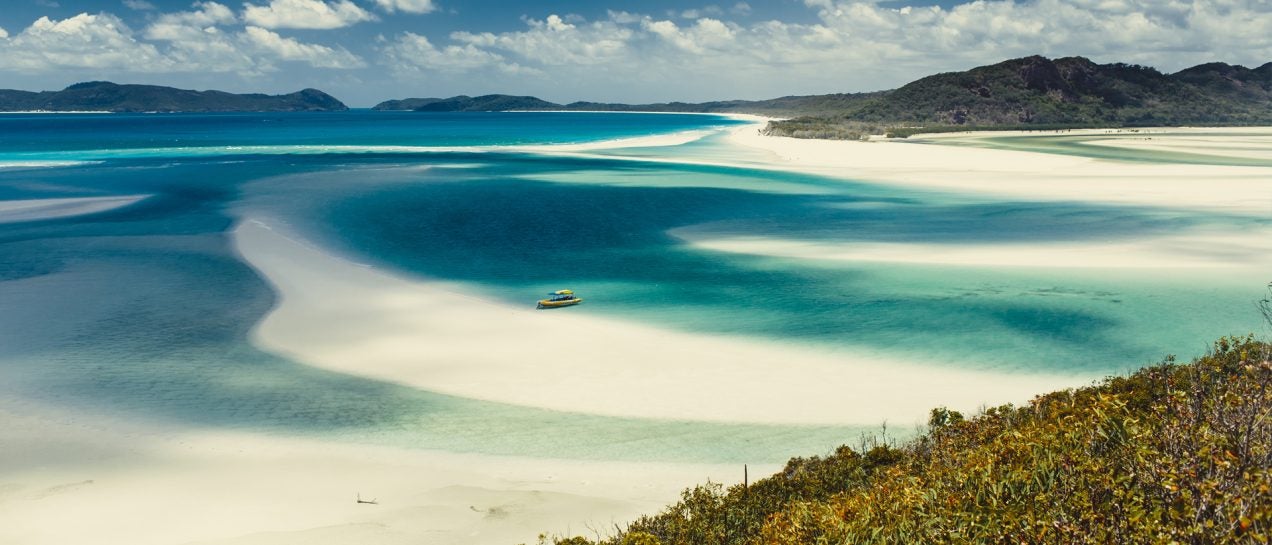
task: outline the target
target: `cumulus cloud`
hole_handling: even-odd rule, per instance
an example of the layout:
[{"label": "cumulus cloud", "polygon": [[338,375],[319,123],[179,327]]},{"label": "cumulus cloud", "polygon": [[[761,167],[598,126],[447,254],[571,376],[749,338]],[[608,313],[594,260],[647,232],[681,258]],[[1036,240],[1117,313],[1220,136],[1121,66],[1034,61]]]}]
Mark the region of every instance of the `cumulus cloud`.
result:
[{"label": "cumulus cloud", "polygon": [[440,48],[436,47],[424,36],[407,32],[381,49],[394,67],[401,71],[459,73],[481,70],[492,69],[507,73],[520,73],[526,71],[521,67],[508,61],[501,55],[481,49],[471,44],[451,45]]},{"label": "cumulus cloud", "polygon": [[336,0],[329,2],[322,0],[273,0],[267,5],[244,4],[243,18],[248,24],[265,28],[329,29],[345,27],[362,22],[376,20],[376,17],[349,0]]},{"label": "cumulus cloud", "polygon": [[342,69],[364,67],[363,61],[342,48],[332,48],[324,45],[303,43],[293,38],[285,38],[274,32],[256,26],[247,26],[240,36],[248,45],[253,46],[256,51],[266,53],[275,58],[286,61],[299,61],[321,68],[337,68]]},{"label": "cumulus cloud", "polygon": [[46,16],[40,18],[18,34],[6,40],[0,48],[0,67],[25,72],[39,72],[60,69],[116,69],[140,72],[159,72],[173,69],[171,60],[162,55],[154,45],[137,41],[132,31],[114,15],[82,13],[62,20],[53,20]]},{"label": "cumulus cloud", "polygon": [[[550,15],[543,19],[525,18],[525,28],[504,32],[452,32],[449,45],[428,43],[434,52],[461,46],[455,58],[481,59],[487,53],[547,76],[544,81],[571,82],[571,89],[607,89],[610,95],[643,97],[647,99],[708,98],[742,95],[756,97],[795,93],[869,90],[892,87],[931,73],[965,68],[1033,54],[1058,56],[1085,55],[1099,62],[1125,61],[1151,65],[1168,72],[1212,59],[1258,66],[1272,58],[1272,4],[1262,0],[1226,0],[1222,2],[1165,2],[1156,0],[977,0],[951,6],[906,6],[904,1],[842,0],[804,0],[817,17],[811,21],[764,20],[743,25],[729,18],[750,13],[750,5],[740,1],[727,10],[702,8],[674,12],[663,18],[615,10],[595,21]],[[447,65],[452,72],[467,69],[467,64],[457,61]]]},{"label": "cumulus cloud", "polygon": [[476,33],[460,32],[452,33],[451,38],[458,42],[479,47],[502,50],[536,63],[547,65],[595,65],[621,61],[638,61],[631,54],[629,43],[635,35],[636,30],[611,20],[577,24],[567,22],[555,13],[543,20],[526,19],[526,23],[529,28],[523,31],[499,33]]},{"label": "cumulus cloud", "polygon": [[436,6],[432,0],[375,0],[376,4],[386,11],[390,13],[397,11],[412,13],[429,13],[436,10]]},{"label": "cumulus cloud", "polygon": [[156,19],[145,31],[145,37],[150,40],[168,42],[168,55],[185,69],[215,72],[238,72],[244,74],[257,74],[277,70],[276,61],[301,62],[315,67],[345,69],[362,67],[366,63],[343,48],[302,42],[250,24],[241,32],[230,32],[221,27],[239,22],[234,12],[222,4],[208,1],[195,4],[193,11],[164,14]]},{"label": "cumulus cloud", "polygon": [[249,26],[240,32],[226,30],[225,25],[238,25],[238,18],[233,10],[217,2],[196,2],[190,11],[161,14],[139,36],[118,18],[109,14],[81,14],[61,20],[42,17],[13,37],[0,29],[0,69],[28,73],[94,70],[99,73],[171,73],[202,72],[253,75],[277,70],[279,62],[297,62],[320,68],[350,69],[365,66],[365,61],[341,47],[304,43],[256,26]]},{"label": "cumulus cloud", "polygon": [[725,50],[734,44],[735,33],[734,29],[719,20],[708,18],[699,18],[695,24],[683,29],[673,22],[668,20],[660,21],[646,20],[641,22],[643,29],[656,35],[665,41],[684,51],[700,54],[705,53],[707,49]]},{"label": "cumulus cloud", "polygon": [[182,12],[164,14],[157,18],[146,30],[146,38],[151,39],[168,39],[169,34],[179,34],[183,28],[203,29],[210,26],[232,24],[238,21],[232,10],[224,5],[214,2],[207,2],[197,2],[192,6],[198,9],[194,11]]},{"label": "cumulus cloud", "polygon": [[[798,20],[754,20],[748,3],[731,1],[656,15],[613,10],[598,18],[539,13],[524,18],[522,27],[497,33],[478,28],[426,36],[418,30],[384,37],[375,46],[380,62],[397,75],[441,75],[457,87],[488,86],[494,89],[544,93],[560,99],[650,100],[772,97],[787,94],[869,90],[893,87],[934,72],[956,70],[1026,55],[1087,56],[1099,62],[1123,61],[1151,65],[1168,72],[1213,59],[1256,66],[1272,60],[1272,4],[1264,0],[971,0],[958,4],[910,6],[906,0],[802,0],[807,10]],[[147,26],[137,34],[111,14],[82,14],[61,20],[44,17],[22,30],[0,31],[0,70],[31,72],[93,68],[131,72],[231,72],[257,74],[283,69],[287,63],[328,68],[356,68],[366,62],[328,39],[309,44],[278,29],[331,29],[377,19],[361,5],[388,13],[422,13],[437,10],[436,0],[201,0],[183,12],[146,14]],[[121,0],[133,10],[154,7],[145,0]],[[332,33],[351,40],[352,33]]]},{"label": "cumulus cloud", "polygon": [[1002,58],[1039,53],[1056,56],[1080,54],[1105,59],[1141,62],[1172,70],[1196,62],[1220,59],[1247,62],[1272,55],[1272,5],[1260,0],[1231,0],[1223,2],[1163,2],[1155,0],[1036,0],[1031,2],[981,1],[961,4],[947,9],[938,6],[893,8],[866,2],[819,2],[819,17],[832,34],[844,42],[886,44],[885,54],[911,62],[927,55],[937,61],[986,62]]}]

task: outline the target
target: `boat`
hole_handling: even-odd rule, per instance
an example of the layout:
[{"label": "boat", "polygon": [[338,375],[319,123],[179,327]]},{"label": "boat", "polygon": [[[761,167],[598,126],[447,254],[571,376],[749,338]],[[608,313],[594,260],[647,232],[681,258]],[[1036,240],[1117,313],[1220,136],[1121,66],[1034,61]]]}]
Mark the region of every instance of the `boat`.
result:
[{"label": "boat", "polygon": [[572,290],[565,289],[556,291],[551,293],[549,298],[539,300],[537,306],[538,309],[557,308],[575,305],[582,302],[582,298],[576,296]]}]

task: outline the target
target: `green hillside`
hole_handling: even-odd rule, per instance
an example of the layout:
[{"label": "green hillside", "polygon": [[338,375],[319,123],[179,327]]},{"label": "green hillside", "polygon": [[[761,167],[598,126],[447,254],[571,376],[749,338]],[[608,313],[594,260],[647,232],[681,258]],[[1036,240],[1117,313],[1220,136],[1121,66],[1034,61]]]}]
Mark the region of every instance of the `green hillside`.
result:
[{"label": "green hillside", "polygon": [[[945,409],[932,410],[927,433],[901,446],[884,439],[863,440],[856,448],[841,447],[828,456],[792,459],[781,472],[745,487],[705,484],[685,491],[680,502],[655,515],[643,517],[603,543],[621,545],[1001,543],[1006,544],[1167,544],[1268,543],[1272,535],[1272,371],[1269,346],[1249,338],[1221,338],[1210,355],[1183,366],[1170,361],[1090,387],[1041,395],[1025,406],[992,407],[972,419]],[[585,537],[540,539],[564,545],[592,545]]]},{"label": "green hillside", "polygon": [[596,111],[708,113],[750,113],[783,116],[805,114],[811,112],[830,112],[842,110],[879,93],[862,93],[807,96],[791,96],[759,101],[734,100],[699,103],[674,102],[641,104],[604,103],[582,101],[565,104],[559,104],[528,96],[494,95],[471,97],[463,95],[447,98],[412,98],[384,101],[371,109],[383,111],[419,111],[442,112],[531,110]]},{"label": "green hillside", "polygon": [[309,89],[284,95],[236,94],[219,91],[198,91],[148,85],[122,85],[109,82],[86,82],[72,85],[60,91],[33,92],[9,90],[0,90],[0,111],[98,111],[121,112],[182,112],[341,111],[349,109],[338,100],[319,90]]},{"label": "green hillside", "polygon": [[1272,62],[1255,69],[1218,63],[1205,64],[1167,75],[1149,67],[1117,63],[1100,65],[1079,56],[1054,60],[1033,56],[959,72],[936,74],[835,111],[811,112],[792,120],[770,124],[769,134],[793,136],[844,137],[920,128],[937,129],[954,127],[995,128],[1147,126],[1272,124]]}]

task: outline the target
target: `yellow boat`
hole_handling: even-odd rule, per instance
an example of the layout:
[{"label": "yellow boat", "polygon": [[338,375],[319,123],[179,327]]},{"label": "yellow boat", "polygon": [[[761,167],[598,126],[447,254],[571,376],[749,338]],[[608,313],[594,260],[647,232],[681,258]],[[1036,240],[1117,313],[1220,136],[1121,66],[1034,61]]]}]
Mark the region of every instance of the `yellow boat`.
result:
[{"label": "yellow boat", "polygon": [[583,299],[574,295],[573,290],[559,290],[552,293],[550,298],[544,299],[538,301],[537,308],[541,309],[550,308],[557,308],[575,305],[582,302]]}]

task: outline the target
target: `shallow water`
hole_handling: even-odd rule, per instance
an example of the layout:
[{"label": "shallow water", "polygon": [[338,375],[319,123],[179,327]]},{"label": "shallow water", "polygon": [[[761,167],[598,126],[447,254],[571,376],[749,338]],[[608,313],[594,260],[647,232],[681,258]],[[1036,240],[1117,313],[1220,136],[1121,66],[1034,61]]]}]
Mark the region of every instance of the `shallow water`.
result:
[{"label": "shallow water", "polygon": [[[227,232],[241,214],[264,214],[287,222],[326,249],[406,275],[459,282],[487,297],[529,306],[544,291],[570,286],[589,300],[569,311],[645,322],[661,326],[1008,373],[1046,372],[1095,377],[1155,361],[1168,353],[1195,356],[1217,335],[1246,332],[1258,324],[1253,302],[1265,281],[1254,272],[1226,275],[1182,271],[1061,271],[831,262],[728,254],[696,248],[667,233],[674,229],[823,241],[963,244],[1133,240],[1195,228],[1240,230],[1267,226],[1267,219],[1126,206],[988,201],[767,170],[642,161],[654,148],[607,151],[592,157],[458,150],[454,147],[594,141],[727,126],[731,121],[709,116],[610,114],[417,114],[354,112],[338,114],[127,116],[0,116],[0,165],[0,200],[149,194],[138,204],[92,215],[0,225],[0,395],[7,403],[52,404],[180,425],[217,426],[459,451],[574,458],[772,463],[856,440],[859,428],[733,425],[614,418],[540,410],[458,398],[315,369],[254,349],[247,333],[275,302],[271,291],[234,253]],[[658,159],[729,155],[709,139],[664,150]],[[399,146],[447,148],[420,152]]]},{"label": "shallow water", "polygon": [[[1163,164],[1181,164],[1272,167],[1272,156],[1268,155],[1269,133],[1235,128],[1221,132],[1175,131],[1168,129],[1124,129],[1098,133],[1057,131],[1023,135],[1015,134],[1000,135],[980,134],[973,137],[942,138],[934,142],[940,145],[968,146],[1080,156],[1106,160]],[[1215,146],[1180,146],[1188,151],[1135,146],[1140,143],[1150,143],[1155,139],[1201,139],[1222,136],[1226,143]],[[915,142],[930,142],[917,135]]]}]

